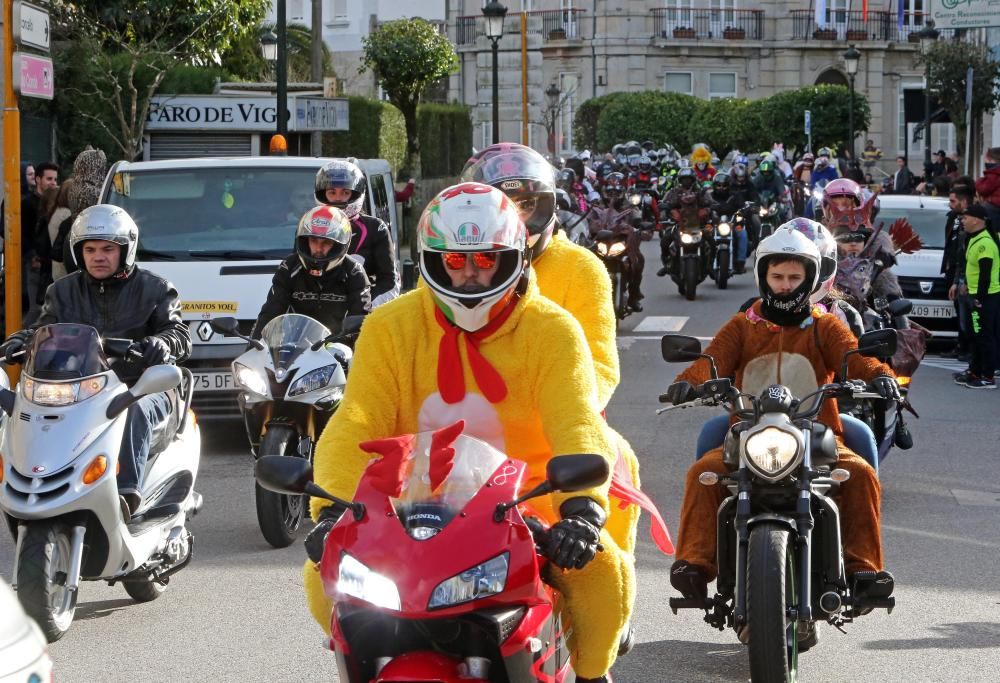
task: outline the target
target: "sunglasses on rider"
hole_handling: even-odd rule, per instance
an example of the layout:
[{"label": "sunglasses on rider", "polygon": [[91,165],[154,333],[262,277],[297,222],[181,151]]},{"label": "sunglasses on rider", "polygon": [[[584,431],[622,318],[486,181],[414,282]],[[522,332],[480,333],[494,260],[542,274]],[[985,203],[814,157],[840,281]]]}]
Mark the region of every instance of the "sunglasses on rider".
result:
[{"label": "sunglasses on rider", "polygon": [[467,258],[471,256],[473,264],[480,270],[489,270],[496,267],[499,255],[499,252],[476,252],[469,254],[461,252],[447,252],[442,254],[443,262],[449,270],[457,271],[465,268],[467,262]]},{"label": "sunglasses on rider", "polygon": [[845,233],[835,237],[836,242],[844,244],[855,243],[862,243],[866,241],[866,235],[859,233]]}]

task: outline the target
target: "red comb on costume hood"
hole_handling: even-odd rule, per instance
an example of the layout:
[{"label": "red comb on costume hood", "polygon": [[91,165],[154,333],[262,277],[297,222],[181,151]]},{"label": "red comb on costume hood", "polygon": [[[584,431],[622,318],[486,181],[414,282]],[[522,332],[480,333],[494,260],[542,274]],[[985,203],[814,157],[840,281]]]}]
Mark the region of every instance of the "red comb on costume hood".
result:
[{"label": "red comb on costume hood", "polygon": [[877,198],[877,194],[873,194],[859,207],[851,207],[841,210],[830,203],[827,209],[830,215],[829,228],[835,236],[840,232],[848,231],[852,232],[862,228],[871,229],[872,225],[871,215]]},{"label": "red comb on costume hood", "polygon": [[448,476],[453,468],[455,455],[454,441],[463,433],[465,425],[464,419],[435,431],[432,436],[430,451],[430,460],[429,471],[431,490],[435,492]]},{"label": "red comb on costume hood", "polygon": [[411,434],[359,443],[359,447],[365,452],[382,456],[377,460],[373,461],[367,466],[365,474],[370,478],[373,487],[378,491],[390,497],[398,498],[402,491],[405,475],[405,466],[412,455],[416,436]]}]

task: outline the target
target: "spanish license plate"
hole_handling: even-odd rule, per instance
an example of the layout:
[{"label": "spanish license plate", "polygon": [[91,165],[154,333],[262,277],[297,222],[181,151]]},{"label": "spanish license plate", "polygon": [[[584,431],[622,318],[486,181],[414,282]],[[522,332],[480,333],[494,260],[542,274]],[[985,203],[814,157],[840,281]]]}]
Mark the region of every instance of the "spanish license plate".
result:
[{"label": "spanish license plate", "polygon": [[954,306],[950,304],[923,304],[915,302],[913,304],[911,315],[915,317],[928,318],[950,318],[956,315]]},{"label": "spanish license plate", "polygon": [[235,381],[231,372],[200,372],[193,375],[195,391],[202,392],[217,392],[236,391],[236,386]]}]

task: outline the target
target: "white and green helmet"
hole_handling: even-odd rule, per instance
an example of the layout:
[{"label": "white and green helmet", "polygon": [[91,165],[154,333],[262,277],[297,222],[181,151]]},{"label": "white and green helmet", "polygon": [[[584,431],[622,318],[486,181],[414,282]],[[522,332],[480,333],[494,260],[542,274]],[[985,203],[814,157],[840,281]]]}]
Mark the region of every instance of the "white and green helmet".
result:
[{"label": "white and green helmet", "polygon": [[[448,319],[463,330],[471,332],[481,329],[500,312],[520,283],[527,267],[526,230],[514,204],[502,191],[481,183],[465,182],[445,189],[430,202],[421,215],[418,226],[418,265],[420,274],[430,289],[438,306]],[[495,254],[498,267],[486,291],[467,292],[455,287],[444,263],[444,254],[463,253],[469,256],[478,253]]]}]

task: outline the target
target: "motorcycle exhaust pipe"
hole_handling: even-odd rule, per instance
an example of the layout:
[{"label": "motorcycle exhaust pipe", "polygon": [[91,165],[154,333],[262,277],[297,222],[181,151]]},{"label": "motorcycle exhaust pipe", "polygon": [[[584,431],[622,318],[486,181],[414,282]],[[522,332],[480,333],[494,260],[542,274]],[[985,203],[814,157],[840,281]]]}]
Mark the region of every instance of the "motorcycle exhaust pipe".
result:
[{"label": "motorcycle exhaust pipe", "polygon": [[842,600],[840,595],[832,590],[823,594],[820,598],[820,606],[823,611],[829,614],[835,614],[840,612],[842,608]]}]

